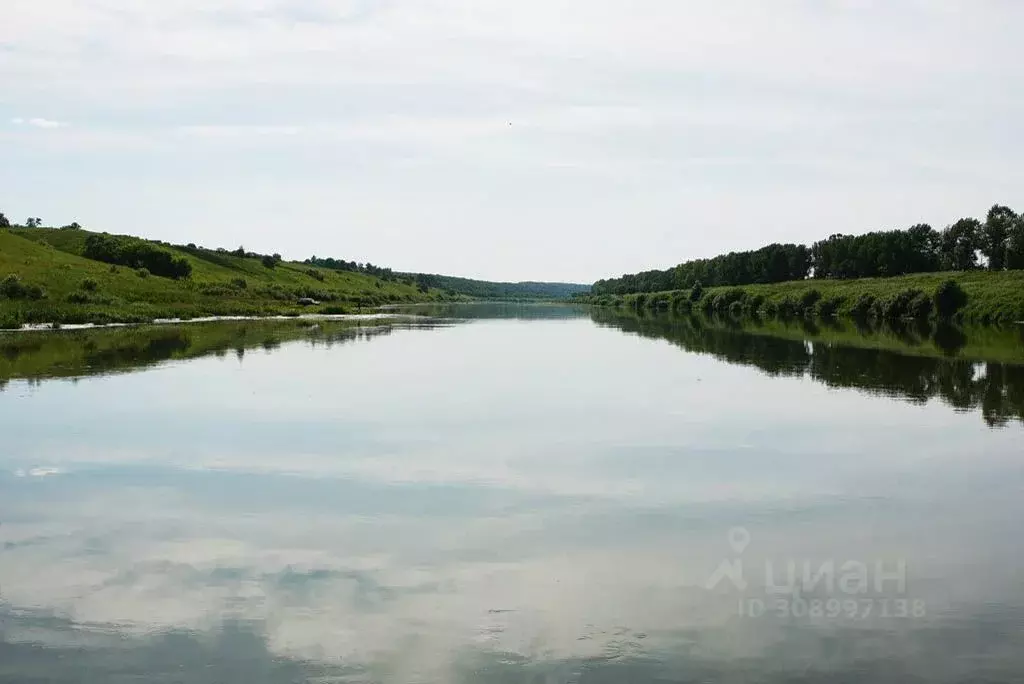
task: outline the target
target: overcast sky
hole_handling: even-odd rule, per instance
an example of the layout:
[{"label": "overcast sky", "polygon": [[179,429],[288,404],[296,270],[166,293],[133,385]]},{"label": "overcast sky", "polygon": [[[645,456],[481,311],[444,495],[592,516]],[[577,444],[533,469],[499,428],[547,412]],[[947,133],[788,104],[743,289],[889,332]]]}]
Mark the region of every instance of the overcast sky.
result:
[{"label": "overcast sky", "polygon": [[174,241],[278,252],[299,260],[314,253],[414,270],[492,278],[587,281],[775,241],[811,241],[834,232],[861,232],[927,221],[939,227],[963,215],[981,215],[996,201],[1024,209],[1024,3],[1011,0],[200,0],[2,0],[0,8],[0,210],[19,222],[27,216]]}]

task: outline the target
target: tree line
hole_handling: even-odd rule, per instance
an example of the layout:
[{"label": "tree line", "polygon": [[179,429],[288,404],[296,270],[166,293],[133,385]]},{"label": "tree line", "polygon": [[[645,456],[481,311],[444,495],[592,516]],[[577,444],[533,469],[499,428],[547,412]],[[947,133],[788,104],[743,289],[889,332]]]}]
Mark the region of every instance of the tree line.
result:
[{"label": "tree line", "polygon": [[926,224],[919,224],[905,230],[878,231],[859,235],[834,234],[811,245],[773,244],[754,251],[734,252],[712,258],[688,261],[666,270],[653,270],[597,281],[591,291],[597,295],[663,291],[693,288],[697,284],[708,286],[746,285],[808,279],[844,279],[893,276],[915,273],[948,271],[1024,269],[1024,217],[1004,205],[995,205],[989,211],[984,222],[971,218],[963,218],[939,231]]}]

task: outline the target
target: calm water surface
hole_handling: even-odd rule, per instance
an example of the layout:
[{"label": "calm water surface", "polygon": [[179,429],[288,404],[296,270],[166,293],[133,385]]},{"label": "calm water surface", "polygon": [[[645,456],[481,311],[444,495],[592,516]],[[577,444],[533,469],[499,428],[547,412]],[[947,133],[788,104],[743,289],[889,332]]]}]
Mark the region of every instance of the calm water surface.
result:
[{"label": "calm water surface", "polygon": [[0,337],[0,682],[602,682],[1024,682],[1024,349],[1019,332],[899,331],[860,336],[847,329],[752,329],[557,307],[451,308],[422,323],[226,324]]}]

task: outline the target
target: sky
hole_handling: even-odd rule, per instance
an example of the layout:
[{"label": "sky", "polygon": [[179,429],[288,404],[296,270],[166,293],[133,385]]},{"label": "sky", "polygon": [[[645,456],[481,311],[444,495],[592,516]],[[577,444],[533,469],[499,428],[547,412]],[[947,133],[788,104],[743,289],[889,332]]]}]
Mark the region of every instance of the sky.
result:
[{"label": "sky", "polygon": [[924,220],[940,228],[962,216],[981,216],[996,202],[1024,209],[1024,41],[1024,3],[1009,0],[164,0],[3,0],[0,23],[0,210],[14,221],[37,215],[49,226],[77,221],[87,228],[304,258],[313,254],[419,271],[498,279],[584,282],[775,242],[810,242],[833,234],[905,227]]}]

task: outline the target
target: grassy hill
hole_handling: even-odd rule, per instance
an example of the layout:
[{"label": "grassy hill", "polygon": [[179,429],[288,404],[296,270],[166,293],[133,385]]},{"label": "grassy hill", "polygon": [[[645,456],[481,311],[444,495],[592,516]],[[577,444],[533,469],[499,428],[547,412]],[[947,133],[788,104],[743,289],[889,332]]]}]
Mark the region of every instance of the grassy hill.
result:
[{"label": "grassy hill", "polygon": [[854,315],[859,303],[873,301],[876,310],[881,306],[911,292],[919,292],[921,298],[930,299],[938,286],[948,280],[956,282],[967,296],[966,303],[957,314],[957,319],[968,322],[1003,323],[1024,321],[1024,270],[1000,271],[972,270],[968,271],[912,274],[887,278],[867,278],[847,280],[813,279],[764,284],[705,288],[693,302],[689,290],[619,295],[583,296],[581,300],[593,304],[652,309],[691,309],[711,310],[721,313],[731,309],[735,313],[756,314],[767,318],[818,314],[826,317]]},{"label": "grassy hill", "polygon": [[[269,268],[259,257],[242,257],[223,251],[149,243],[177,258],[186,259],[191,267],[190,277],[175,279],[150,274],[132,265],[113,264],[86,258],[86,241],[92,233],[81,229],[16,228],[0,230],[0,282],[14,274],[19,285],[0,290],[0,326],[14,327],[22,323],[57,322],[140,322],[160,318],[190,318],[207,315],[286,315],[301,312],[342,313],[389,303],[444,300],[452,297],[439,290],[419,287],[409,280],[393,279],[387,280],[367,274],[316,268],[300,263],[276,262]],[[306,296],[323,303],[315,307],[301,307],[297,301]]]}]

